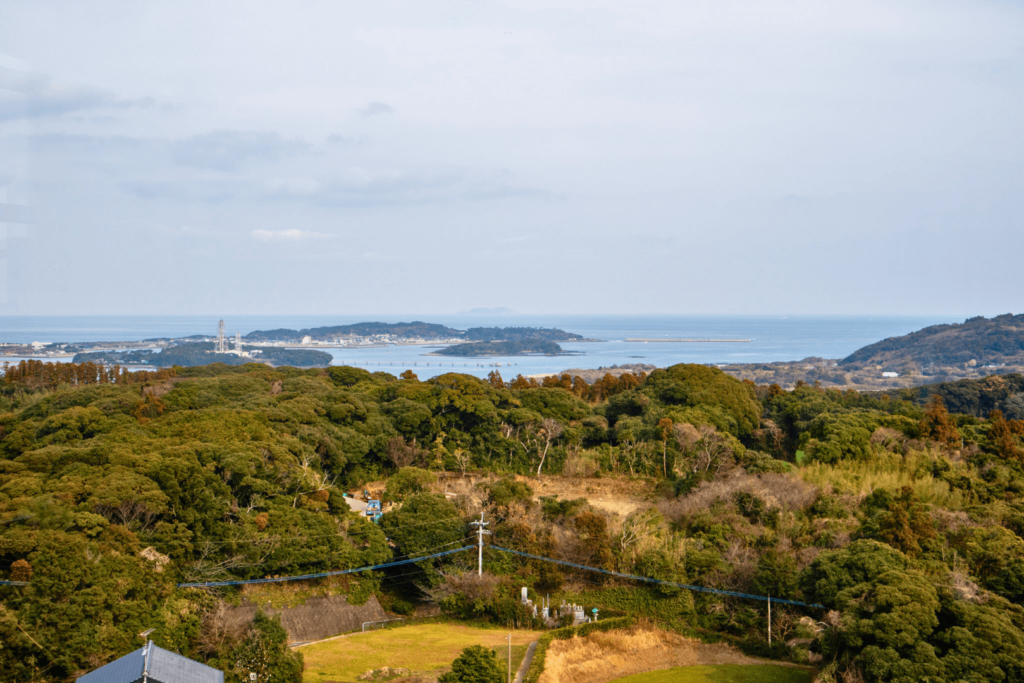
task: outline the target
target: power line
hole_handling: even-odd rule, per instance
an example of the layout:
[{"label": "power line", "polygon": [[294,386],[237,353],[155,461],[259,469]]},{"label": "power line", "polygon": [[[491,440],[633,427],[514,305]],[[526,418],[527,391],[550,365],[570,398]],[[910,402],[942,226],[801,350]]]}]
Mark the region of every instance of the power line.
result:
[{"label": "power line", "polygon": [[199,588],[249,584],[268,583],[299,580],[304,580],[356,573],[428,560],[475,548],[475,546],[465,546],[461,548],[446,551],[427,556],[386,563],[367,567],[329,572],[286,577],[225,581],[201,583],[180,583],[175,585],[180,588],[194,587]]},{"label": "power line", "polygon": [[[258,543],[279,542],[284,540],[291,541],[297,541],[328,537],[347,538],[336,531],[331,533],[302,536],[285,536],[279,535],[262,538],[229,540],[225,541],[206,541],[198,542],[196,546],[221,546],[248,543]],[[468,520],[476,515],[465,515],[456,517],[450,517],[423,523],[389,527],[389,531],[434,525],[459,520]]]},{"label": "power line", "polygon": [[491,544],[491,548],[498,551],[584,570],[596,572],[627,579],[682,588],[694,591],[740,598],[767,601],[804,607],[811,607],[825,609],[824,605],[816,604],[810,604],[802,602],[769,597],[684,584],[617,572],[534,555],[497,546]]},{"label": "power line", "polygon": [[[804,607],[826,609],[822,604],[809,604],[804,602],[685,584],[619,572],[578,564],[491,545],[489,547],[497,551],[532,559],[636,581],[681,588],[693,591],[744,599],[750,599]],[[324,578],[332,576],[352,574],[398,566],[429,560],[473,549],[480,550],[479,546],[470,545],[429,555],[384,563],[360,568],[285,577],[210,582],[180,583],[175,585],[180,588],[198,588],[267,583]],[[0,585],[30,585],[26,582],[0,581]],[[465,541],[464,539],[446,544],[437,547]]]}]

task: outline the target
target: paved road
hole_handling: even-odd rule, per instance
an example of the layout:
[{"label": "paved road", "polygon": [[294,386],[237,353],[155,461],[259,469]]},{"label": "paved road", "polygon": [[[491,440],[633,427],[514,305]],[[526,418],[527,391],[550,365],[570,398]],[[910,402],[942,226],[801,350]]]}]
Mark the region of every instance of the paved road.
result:
[{"label": "paved road", "polygon": [[514,680],[514,683],[522,683],[528,670],[539,641],[535,641],[529,644],[528,648]]}]

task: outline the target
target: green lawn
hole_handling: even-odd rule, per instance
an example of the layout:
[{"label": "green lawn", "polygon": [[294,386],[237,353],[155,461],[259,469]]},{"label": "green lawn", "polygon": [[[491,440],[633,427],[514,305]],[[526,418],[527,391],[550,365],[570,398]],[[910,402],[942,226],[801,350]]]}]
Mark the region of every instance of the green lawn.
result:
[{"label": "green lawn", "polygon": [[[407,626],[355,634],[299,648],[305,659],[304,683],[348,683],[356,681],[357,676],[369,670],[385,667],[407,668],[415,672],[426,672],[449,666],[466,646],[477,644],[496,649],[502,664],[507,660],[507,630],[487,629],[447,623],[433,623]],[[528,644],[540,638],[539,632],[513,631],[513,673],[517,670]]]},{"label": "green lawn", "polygon": [[805,669],[772,665],[714,665],[712,666],[687,666],[633,675],[615,680],[614,683],[811,683],[811,672]]}]

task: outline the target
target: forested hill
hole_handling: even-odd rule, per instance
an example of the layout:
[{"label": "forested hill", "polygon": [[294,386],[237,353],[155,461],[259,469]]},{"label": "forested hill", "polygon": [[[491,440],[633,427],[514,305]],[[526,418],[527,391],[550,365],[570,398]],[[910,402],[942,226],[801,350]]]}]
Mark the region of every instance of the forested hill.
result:
[{"label": "forested hill", "polygon": [[582,336],[574,333],[570,333],[556,328],[508,327],[503,328],[495,327],[489,328],[483,327],[469,328],[464,335],[466,339],[474,341],[518,341],[528,339],[533,339],[557,342],[562,341],[568,341],[583,340]]},{"label": "forested hill", "polygon": [[566,355],[560,345],[554,342],[529,338],[512,341],[494,341],[462,343],[446,347],[437,351],[437,355],[468,357],[511,356],[538,354],[547,355]]},{"label": "forested hill", "polygon": [[841,361],[840,365],[854,368],[859,366],[876,365],[897,369],[913,365],[920,367],[937,366],[961,366],[973,362],[978,365],[1024,364],[1024,315],[1005,314],[989,319],[981,316],[968,319],[964,323],[931,326],[904,336],[889,338],[860,349]]},{"label": "forested hill", "polygon": [[462,337],[465,332],[442,325],[415,321],[398,323],[366,322],[347,325],[329,326],[296,330],[284,328],[269,330],[257,330],[242,337],[250,341],[300,341],[305,335],[320,339],[329,337],[388,335],[404,337],[417,337],[425,339],[445,339]]},{"label": "forested hill", "polygon": [[[112,371],[100,365],[27,361],[4,367],[0,382],[0,581],[0,617],[0,679],[7,682],[62,683],[137,649],[144,631],[159,645],[225,671],[225,683],[247,683],[254,668],[263,683],[302,683],[302,651],[287,649],[282,625],[264,617],[228,629],[221,608],[227,603],[282,604],[324,594],[343,594],[355,605],[375,594],[387,610],[408,615],[427,603],[445,617],[544,629],[518,598],[522,585],[543,596],[641,617],[686,633],[739,644],[752,653],[818,666],[818,681],[870,683],[1024,681],[1024,423],[993,412],[983,417],[949,413],[943,403],[801,385],[791,391],[737,380],[712,367],[688,364],[587,382],[572,376],[506,381],[495,371],[485,380],[453,372],[426,380],[337,366],[323,370],[219,365],[142,372]],[[569,563],[559,566],[484,549],[485,577],[477,578],[475,552],[424,558],[475,539],[468,522],[485,514],[493,545]],[[383,571],[282,584],[204,589],[177,584],[307,575],[421,558]],[[376,525],[352,512],[343,493],[369,488],[393,504]],[[628,574],[729,591],[728,595],[644,585],[620,577]],[[956,387],[962,397],[975,390],[1004,406],[991,389],[1007,375]],[[773,645],[766,640],[766,605],[739,595],[772,596]],[[632,491],[629,507],[607,505],[616,490]],[[575,564],[620,573],[618,577],[582,571]]]}]

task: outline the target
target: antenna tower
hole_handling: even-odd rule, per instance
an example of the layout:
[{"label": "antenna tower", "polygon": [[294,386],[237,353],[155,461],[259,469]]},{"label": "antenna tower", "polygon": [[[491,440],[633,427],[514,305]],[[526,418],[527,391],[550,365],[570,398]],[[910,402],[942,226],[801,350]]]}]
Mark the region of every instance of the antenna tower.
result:
[{"label": "antenna tower", "polygon": [[225,328],[224,321],[220,319],[218,327],[218,335],[215,350],[216,353],[225,353],[226,351]]}]

